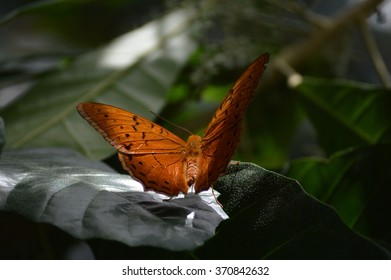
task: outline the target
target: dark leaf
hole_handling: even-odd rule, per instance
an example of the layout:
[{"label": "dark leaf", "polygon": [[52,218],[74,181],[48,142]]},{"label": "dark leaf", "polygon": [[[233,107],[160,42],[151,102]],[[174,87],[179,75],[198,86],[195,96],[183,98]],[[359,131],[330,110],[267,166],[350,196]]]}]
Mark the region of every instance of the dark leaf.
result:
[{"label": "dark leaf", "polygon": [[387,213],[391,213],[391,177],[390,173],[391,159],[391,144],[377,144],[344,151],[335,154],[328,160],[313,158],[302,159],[293,162],[287,172],[287,175],[300,181],[305,190],[328,204],[332,205],[349,227],[358,231],[362,234],[376,240],[391,249],[391,221]]},{"label": "dark leaf", "polygon": [[300,185],[294,180],[263,169],[252,164],[239,164],[230,166],[230,173],[219,180],[215,187],[223,194],[219,198],[230,219],[221,224],[217,235],[196,251],[196,255],[200,258],[223,259],[378,259],[391,258],[389,252],[381,247],[357,234],[346,226],[331,207],[320,202],[304,192]]}]

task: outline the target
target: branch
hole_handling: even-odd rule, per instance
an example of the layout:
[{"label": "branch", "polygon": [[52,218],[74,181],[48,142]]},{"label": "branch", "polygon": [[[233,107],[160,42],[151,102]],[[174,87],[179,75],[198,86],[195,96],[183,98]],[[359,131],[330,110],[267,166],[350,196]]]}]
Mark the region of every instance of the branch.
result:
[{"label": "branch", "polygon": [[366,43],[369,52],[373,62],[375,68],[378,73],[381,80],[385,88],[391,88],[391,77],[383,60],[374,38],[371,32],[368,27],[368,25],[365,19],[362,19],[358,21],[358,23],[359,27],[365,43]]},{"label": "branch", "polygon": [[270,68],[270,78],[265,86],[272,84],[281,83],[284,78],[283,73],[287,71],[281,68],[283,65],[288,65],[293,69],[297,69],[320,52],[318,51],[330,42],[334,42],[338,35],[363,18],[367,18],[383,0],[365,0],[353,7],[349,7],[345,12],[333,20],[328,24],[323,26],[323,28],[319,28],[305,40],[289,46],[281,51],[277,59],[275,59],[276,63],[271,63]]},{"label": "branch", "polygon": [[264,0],[267,2],[272,5],[276,6],[300,17],[307,22],[314,25],[314,26],[322,28],[325,25],[329,24],[330,19],[320,14],[315,13],[304,5],[302,2],[295,0],[297,1],[285,1],[277,0],[279,1],[273,0]]}]

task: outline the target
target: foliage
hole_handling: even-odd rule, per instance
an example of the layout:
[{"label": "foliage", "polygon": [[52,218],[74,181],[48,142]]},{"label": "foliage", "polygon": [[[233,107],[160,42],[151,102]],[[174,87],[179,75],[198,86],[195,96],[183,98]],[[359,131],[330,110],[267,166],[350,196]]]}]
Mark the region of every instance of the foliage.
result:
[{"label": "foliage", "polygon": [[[390,83],[383,68],[361,61],[355,65],[353,58],[367,59],[350,51],[357,43],[351,28],[356,22],[367,43],[372,41],[362,24],[381,1],[366,0],[348,9],[342,6],[338,7],[338,16],[332,16],[315,3],[311,6],[286,5],[280,1],[211,1],[151,1],[142,5],[137,1],[114,1],[109,5],[98,1],[43,1],[15,9],[3,17],[0,24],[4,34],[17,34],[43,47],[37,50],[30,45],[18,45],[9,35],[0,58],[0,115],[5,120],[0,122],[0,205],[5,243],[2,258],[64,258],[64,252],[81,239],[87,240],[95,258],[107,258],[302,259],[390,259],[391,241],[391,224],[387,217],[391,206],[389,186],[391,182],[388,170],[391,165],[391,100]],[[249,62],[265,50],[271,52],[271,59],[256,95],[246,114],[242,140],[233,159],[253,162],[230,165],[227,176],[221,177],[214,188],[222,194],[219,198],[229,218],[216,227],[223,218],[197,197],[157,201],[153,194],[134,193],[123,187],[130,182],[129,176],[120,175],[96,159],[107,159],[116,152],[76,113],[75,104],[85,101],[96,101],[115,105],[150,118],[149,110],[195,133],[202,132],[219,102]],[[25,243],[23,236],[11,237],[19,226],[31,231],[32,240],[51,250],[43,251]],[[155,120],[184,138],[188,134],[160,119]],[[376,84],[379,80],[359,79],[362,72],[367,78],[378,72],[384,86]],[[66,20],[71,12],[77,28]],[[377,49],[370,48],[371,57],[378,57]],[[98,31],[102,22],[107,25],[101,35]],[[30,31],[23,33],[19,25]]]}]

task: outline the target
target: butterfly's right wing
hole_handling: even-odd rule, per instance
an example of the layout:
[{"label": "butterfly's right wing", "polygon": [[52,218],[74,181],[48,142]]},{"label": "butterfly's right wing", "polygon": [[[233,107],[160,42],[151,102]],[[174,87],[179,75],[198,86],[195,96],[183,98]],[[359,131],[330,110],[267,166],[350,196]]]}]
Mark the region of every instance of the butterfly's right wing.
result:
[{"label": "butterfly's right wing", "polygon": [[251,99],[260,78],[266,67],[265,66],[269,59],[269,55],[265,53],[257,58],[245,71],[236,82],[216,111],[206,130],[205,135],[201,143],[202,155],[200,163],[204,168],[202,169],[203,173],[199,174],[195,187],[196,193],[208,189],[226,169],[240,139],[240,135],[243,115],[246,108]]},{"label": "butterfly's right wing", "polygon": [[160,126],[140,116],[113,106],[97,103],[82,103],[77,106],[78,113],[84,118],[114,147],[119,151],[118,155],[124,169],[128,171],[133,178],[143,183],[145,189],[152,190],[172,196],[176,195],[180,192],[187,193],[188,187],[186,182],[184,166],[185,156],[185,143],[182,139]]}]

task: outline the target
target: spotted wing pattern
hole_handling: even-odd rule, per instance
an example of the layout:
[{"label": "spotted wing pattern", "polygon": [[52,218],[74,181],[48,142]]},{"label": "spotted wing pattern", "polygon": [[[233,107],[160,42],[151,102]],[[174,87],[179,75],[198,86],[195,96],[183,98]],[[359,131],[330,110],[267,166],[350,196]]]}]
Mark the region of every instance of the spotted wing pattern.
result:
[{"label": "spotted wing pattern", "polygon": [[188,187],[186,182],[184,165],[185,157],[184,151],[186,144],[182,139],[160,126],[140,116],[113,106],[97,103],[82,103],[77,106],[78,113],[84,118],[114,147],[118,150],[118,155],[124,169],[128,171],[133,178],[141,182],[146,190],[152,190],[172,196],[176,195],[180,192],[187,193]]}]

